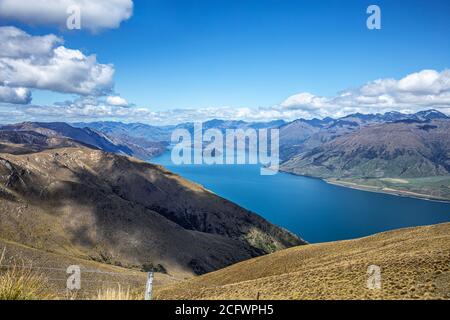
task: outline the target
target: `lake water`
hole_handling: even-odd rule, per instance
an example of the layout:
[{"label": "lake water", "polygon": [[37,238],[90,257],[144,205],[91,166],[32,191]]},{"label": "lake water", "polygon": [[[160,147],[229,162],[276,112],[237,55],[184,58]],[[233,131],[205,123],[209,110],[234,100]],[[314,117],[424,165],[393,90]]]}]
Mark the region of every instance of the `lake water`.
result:
[{"label": "lake water", "polygon": [[257,213],[273,223],[286,228],[310,242],[322,242],[354,238],[369,235],[383,231],[405,227],[433,224],[450,221],[450,204],[349,189],[328,184],[322,180],[281,173],[271,176],[260,176],[260,165],[174,165],[171,161],[169,151],[161,156],[151,160],[184,177],[200,184],[222,197],[234,202],[245,208]]}]

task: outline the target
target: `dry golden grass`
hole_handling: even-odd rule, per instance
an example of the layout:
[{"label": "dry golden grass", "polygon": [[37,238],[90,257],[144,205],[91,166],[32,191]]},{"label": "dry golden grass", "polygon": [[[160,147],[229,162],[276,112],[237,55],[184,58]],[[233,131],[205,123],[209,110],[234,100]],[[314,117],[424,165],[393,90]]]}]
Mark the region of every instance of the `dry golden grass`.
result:
[{"label": "dry golden grass", "polygon": [[[6,248],[0,253],[0,300],[143,300],[143,289],[145,278],[140,277],[141,273],[136,273],[137,279],[133,280],[139,280],[139,285],[125,279],[119,279],[113,274],[103,274],[113,280],[122,281],[129,284],[125,289],[119,282],[111,287],[104,287],[102,280],[92,283],[92,279],[85,282],[89,290],[71,291],[63,288],[57,283],[51,283],[46,276],[36,272],[31,263],[17,258],[13,258],[5,259]],[[95,285],[99,286],[95,295],[87,294],[95,288]],[[58,279],[58,281],[65,281],[65,279]],[[101,266],[105,269],[109,266]],[[113,281],[105,281],[113,283]]]},{"label": "dry golden grass", "polygon": [[[257,295],[261,299],[450,299],[450,223],[432,226],[404,229],[387,232],[360,239],[302,246],[284,250],[276,253],[242,262],[221,270],[175,284],[169,285],[158,289],[155,295],[156,299],[256,299]],[[368,289],[367,284],[368,276],[367,272],[370,265],[381,266],[381,289]]]},{"label": "dry golden grass", "polygon": [[[44,276],[36,273],[30,268],[26,268],[23,263],[14,263],[12,268],[5,269],[0,268],[0,300],[44,300],[53,299],[54,295],[50,292],[47,280]],[[5,251],[4,249],[0,256],[0,266],[2,265],[5,258]]]},{"label": "dry golden grass", "polygon": [[[5,250],[4,260],[3,265],[16,266],[15,269],[19,272],[28,270],[43,271],[40,273],[33,273],[33,275],[41,275],[45,273],[45,277],[42,277],[48,286],[48,290],[45,291],[43,296],[35,297],[39,299],[76,300],[97,299],[99,292],[105,293],[109,287],[109,291],[116,291],[119,286],[121,287],[122,295],[128,291],[131,299],[142,300],[144,294],[147,277],[147,273],[132,269],[109,265],[65,255],[52,253],[32,248],[19,244],[0,239],[0,254]],[[71,265],[79,265],[82,267],[81,290],[75,291],[68,291],[66,288],[67,275],[66,268]],[[155,273],[154,277],[154,287],[158,287],[176,281],[176,279],[168,275],[161,273]],[[84,272],[83,270],[96,270],[101,273]],[[0,268],[0,275],[8,269]]]},{"label": "dry golden grass", "polygon": [[92,300],[143,300],[143,293],[141,292],[132,291],[129,287],[126,289],[122,288],[120,284],[118,284],[118,286],[114,288],[108,288],[99,290],[96,296],[93,297]]}]

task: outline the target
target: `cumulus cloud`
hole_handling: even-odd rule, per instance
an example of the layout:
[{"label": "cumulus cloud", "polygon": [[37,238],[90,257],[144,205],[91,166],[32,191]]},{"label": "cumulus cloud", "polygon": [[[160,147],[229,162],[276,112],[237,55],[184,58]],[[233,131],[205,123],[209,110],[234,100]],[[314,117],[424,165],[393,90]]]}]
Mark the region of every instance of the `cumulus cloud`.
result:
[{"label": "cumulus cloud", "polygon": [[43,89],[63,93],[70,93],[82,95],[104,95],[112,91],[114,70],[112,65],[98,63],[95,55],[86,56],[80,51],[67,48],[61,45],[63,40],[53,35],[32,36],[15,27],[0,27],[0,42],[2,46],[0,53],[0,85],[11,88]]},{"label": "cumulus cloud", "polygon": [[26,116],[32,119],[39,119],[42,121],[52,121],[64,119],[67,121],[82,121],[100,119],[118,119],[130,121],[133,120],[137,121],[145,119],[147,120],[152,118],[152,112],[145,108],[139,108],[112,104],[107,101],[111,99],[92,96],[87,96],[85,97],[80,97],[74,100],[69,100],[55,103],[52,105],[31,105],[23,107],[19,110],[26,118]]},{"label": "cumulus cloud", "polygon": [[298,106],[302,106],[306,110],[314,110],[322,107],[326,104],[328,99],[323,97],[318,97],[312,94],[307,92],[297,94],[293,95],[286,99],[281,105],[283,107],[289,109],[294,109],[294,110],[298,108]]},{"label": "cumulus cloud", "polygon": [[450,108],[450,70],[445,70],[441,72],[434,70],[422,70],[422,71],[410,74],[398,80],[390,78],[374,80],[354,90],[346,90],[333,97],[326,97],[316,96],[310,93],[300,93],[287,98],[284,102],[273,108],[281,110],[297,110],[306,114],[310,117],[316,116],[321,117],[327,116],[338,117],[354,112],[373,113],[391,111],[413,112],[426,108],[434,108],[446,110]]},{"label": "cumulus cloud", "polygon": [[40,57],[49,55],[55,46],[62,43],[62,39],[52,34],[41,36],[32,36],[15,27],[5,26],[7,27],[0,27],[0,40],[2,44],[1,47],[0,56],[4,58],[11,58],[13,59],[25,57],[34,56]]},{"label": "cumulus cloud", "polygon": [[68,12],[68,8],[75,6],[80,7],[81,19],[81,29],[85,28],[94,31],[119,27],[121,23],[131,17],[133,10],[133,0],[38,0],[28,1],[6,0],[0,0],[0,18],[4,19],[13,20],[32,25],[54,25],[60,27],[65,27],[69,16]]},{"label": "cumulus cloud", "polygon": [[400,79],[381,79],[369,82],[354,90],[345,90],[332,97],[319,96],[306,92],[299,93],[289,97],[276,106],[254,108],[238,107],[228,107],[193,109],[180,109],[150,113],[145,120],[156,123],[177,123],[195,120],[204,121],[216,118],[227,120],[268,121],[277,119],[292,120],[300,118],[308,119],[330,117],[338,118],[354,113],[382,113],[390,111],[398,111],[408,113],[416,112],[423,109],[436,108],[448,114],[450,110],[450,69],[440,72],[433,70],[424,70],[406,76]]},{"label": "cumulus cloud", "polygon": [[120,106],[124,107],[128,106],[128,104],[127,100],[119,96],[108,96],[106,100],[106,101],[109,105],[116,106]]},{"label": "cumulus cloud", "polygon": [[25,88],[13,88],[2,86],[0,86],[0,102],[3,102],[15,104],[27,104],[31,102],[31,91]]},{"label": "cumulus cloud", "polygon": [[[333,97],[318,96],[307,92],[292,95],[277,105],[257,108],[223,106],[223,107],[178,109],[155,111],[130,105],[126,100],[116,95],[112,95],[104,97],[91,95],[81,97],[72,101],[67,101],[48,106],[8,107],[15,112],[0,112],[0,122],[12,122],[11,117],[15,119],[50,121],[65,119],[67,121],[115,120],[130,122],[141,122],[161,125],[195,121],[206,121],[214,118],[228,120],[242,120],[260,122],[280,119],[291,120],[302,118],[307,119],[328,117],[341,117],[353,113],[382,113],[390,111],[397,111],[409,113],[427,109],[434,108],[448,114],[450,110],[450,70],[440,72],[432,70],[425,70],[405,76],[400,79],[381,79],[369,82],[356,89],[343,91]],[[7,116],[6,121],[1,115]]]}]

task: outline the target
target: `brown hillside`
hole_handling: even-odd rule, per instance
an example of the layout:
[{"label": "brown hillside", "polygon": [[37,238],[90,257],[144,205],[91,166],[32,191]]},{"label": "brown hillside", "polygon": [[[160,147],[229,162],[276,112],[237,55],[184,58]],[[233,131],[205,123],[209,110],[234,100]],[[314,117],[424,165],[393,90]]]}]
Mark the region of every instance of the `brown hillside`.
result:
[{"label": "brown hillside", "polygon": [[[450,299],[450,223],[431,226],[396,230],[360,239],[310,245],[287,249],[276,253],[242,262],[227,268],[182,282],[161,288],[157,293],[158,299],[254,299],[259,295],[261,299],[420,299],[435,298]],[[378,265],[381,269],[381,290],[367,289],[367,270],[370,265]]]},{"label": "brown hillside", "polygon": [[189,182],[157,166],[133,159],[86,148],[63,148],[22,155],[0,154],[0,234],[2,238],[36,248],[111,264],[188,274],[209,272],[243,260],[280,249],[305,243],[294,235],[269,223],[264,219]]}]

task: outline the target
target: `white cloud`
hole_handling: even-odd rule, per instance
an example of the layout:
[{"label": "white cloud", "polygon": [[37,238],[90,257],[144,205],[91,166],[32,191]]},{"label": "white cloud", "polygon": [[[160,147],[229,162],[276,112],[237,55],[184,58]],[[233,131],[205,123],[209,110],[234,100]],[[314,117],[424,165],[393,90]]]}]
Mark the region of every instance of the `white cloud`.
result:
[{"label": "white cloud", "polygon": [[119,96],[108,96],[106,100],[106,101],[109,105],[116,106],[120,106],[124,107],[128,106],[128,104],[127,100]]},{"label": "white cloud", "polygon": [[0,27],[0,42],[2,46],[0,53],[0,84],[11,88],[24,87],[30,89],[41,89],[64,93],[71,93],[83,95],[103,95],[112,91],[114,70],[112,65],[98,63],[95,55],[86,56],[80,51],[67,48],[59,44],[63,41],[54,35],[38,36],[32,36],[14,27]]},{"label": "white cloud", "polygon": [[115,105],[108,102],[108,98],[105,99],[94,96],[87,96],[85,97],[80,97],[74,100],[70,100],[56,103],[52,105],[45,106],[35,105],[26,106],[22,107],[20,111],[25,115],[33,119],[38,119],[42,121],[54,121],[64,119],[63,121],[84,121],[87,119],[112,119],[133,120],[138,121],[144,119],[151,119],[152,113],[148,109],[142,108],[129,107],[129,105]]},{"label": "white cloud", "polygon": [[432,95],[438,95],[442,93],[450,91],[450,70],[445,70],[441,72],[433,70],[422,70],[422,71],[410,74],[399,80],[391,79],[381,79],[370,82],[362,87],[360,91],[362,95],[373,96],[385,94],[400,96],[402,94],[413,94],[417,96]]},{"label": "white cloud", "polygon": [[426,108],[434,108],[446,110],[450,107],[450,70],[445,70],[441,72],[433,70],[422,70],[422,71],[410,74],[398,80],[389,78],[372,81],[355,90],[347,90],[334,97],[322,97],[307,93],[302,93],[294,95],[288,98],[276,108],[283,110],[297,110],[305,112],[308,117],[321,117],[328,116],[337,117],[356,112],[369,113],[373,113],[391,111],[407,111],[411,112]]},{"label": "white cloud", "polygon": [[426,109],[435,108],[449,115],[450,107],[450,88],[449,83],[450,73],[447,69],[441,72],[425,70],[408,75],[401,79],[383,79],[372,81],[354,90],[346,90],[333,97],[327,97],[317,96],[311,93],[301,93],[291,96],[278,105],[267,107],[252,108],[244,107],[231,107],[227,106],[206,108],[174,109],[163,111],[153,111],[146,108],[138,108],[128,104],[125,99],[115,95],[105,97],[93,96],[84,96],[72,101],[67,101],[49,106],[7,106],[8,111],[15,110],[10,113],[1,111],[0,104],[0,122],[14,122],[27,120],[54,121],[73,121],[116,120],[130,122],[139,122],[157,124],[174,124],[194,121],[205,121],[216,118],[226,120],[267,121],[280,119],[291,120],[302,118],[308,119],[316,117],[321,118],[329,116],[335,118],[358,112],[363,113],[382,113],[390,111],[413,112]]},{"label": "white cloud", "polygon": [[401,79],[383,79],[372,81],[355,90],[346,90],[333,97],[317,96],[311,93],[303,92],[290,96],[278,105],[269,107],[251,108],[238,108],[228,107],[193,109],[181,109],[151,113],[151,118],[143,119],[151,122],[174,123],[186,122],[194,120],[203,121],[215,118],[228,120],[267,121],[279,119],[290,120],[302,118],[342,117],[352,113],[382,113],[390,111],[411,112],[432,108],[438,109],[448,114],[450,110],[450,70],[440,72],[433,70],[424,70],[419,72],[408,75]]},{"label": "white cloud", "polygon": [[297,94],[291,96],[284,101],[281,105],[282,107],[290,109],[296,109],[300,106],[307,110],[313,110],[322,108],[327,105],[328,99],[323,97],[318,97],[310,93],[305,92]]},{"label": "white cloud", "polygon": [[62,39],[52,34],[41,36],[32,36],[15,27],[5,26],[7,27],[0,27],[0,40],[2,44],[1,46],[0,57],[7,58],[19,58],[33,56],[40,57],[49,55],[55,46],[62,43]]},{"label": "white cloud", "polygon": [[0,0],[0,18],[4,19],[15,20],[31,25],[54,25],[60,27],[66,27],[66,21],[69,16],[67,12],[68,8],[72,6],[79,6],[81,14],[81,29],[85,28],[94,31],[102,29],[116,28],[120,26],[121,22],[130,18],[133,11],[133,0],[37,0],[29,1],[7,0]]},{"label": "white cloud", "polygon": [[31,102],[31,93],[28,89],[24,88],[13,88],[2,86],[0,86],[0,102],[3,102],[15,104],[27,104]]}]

